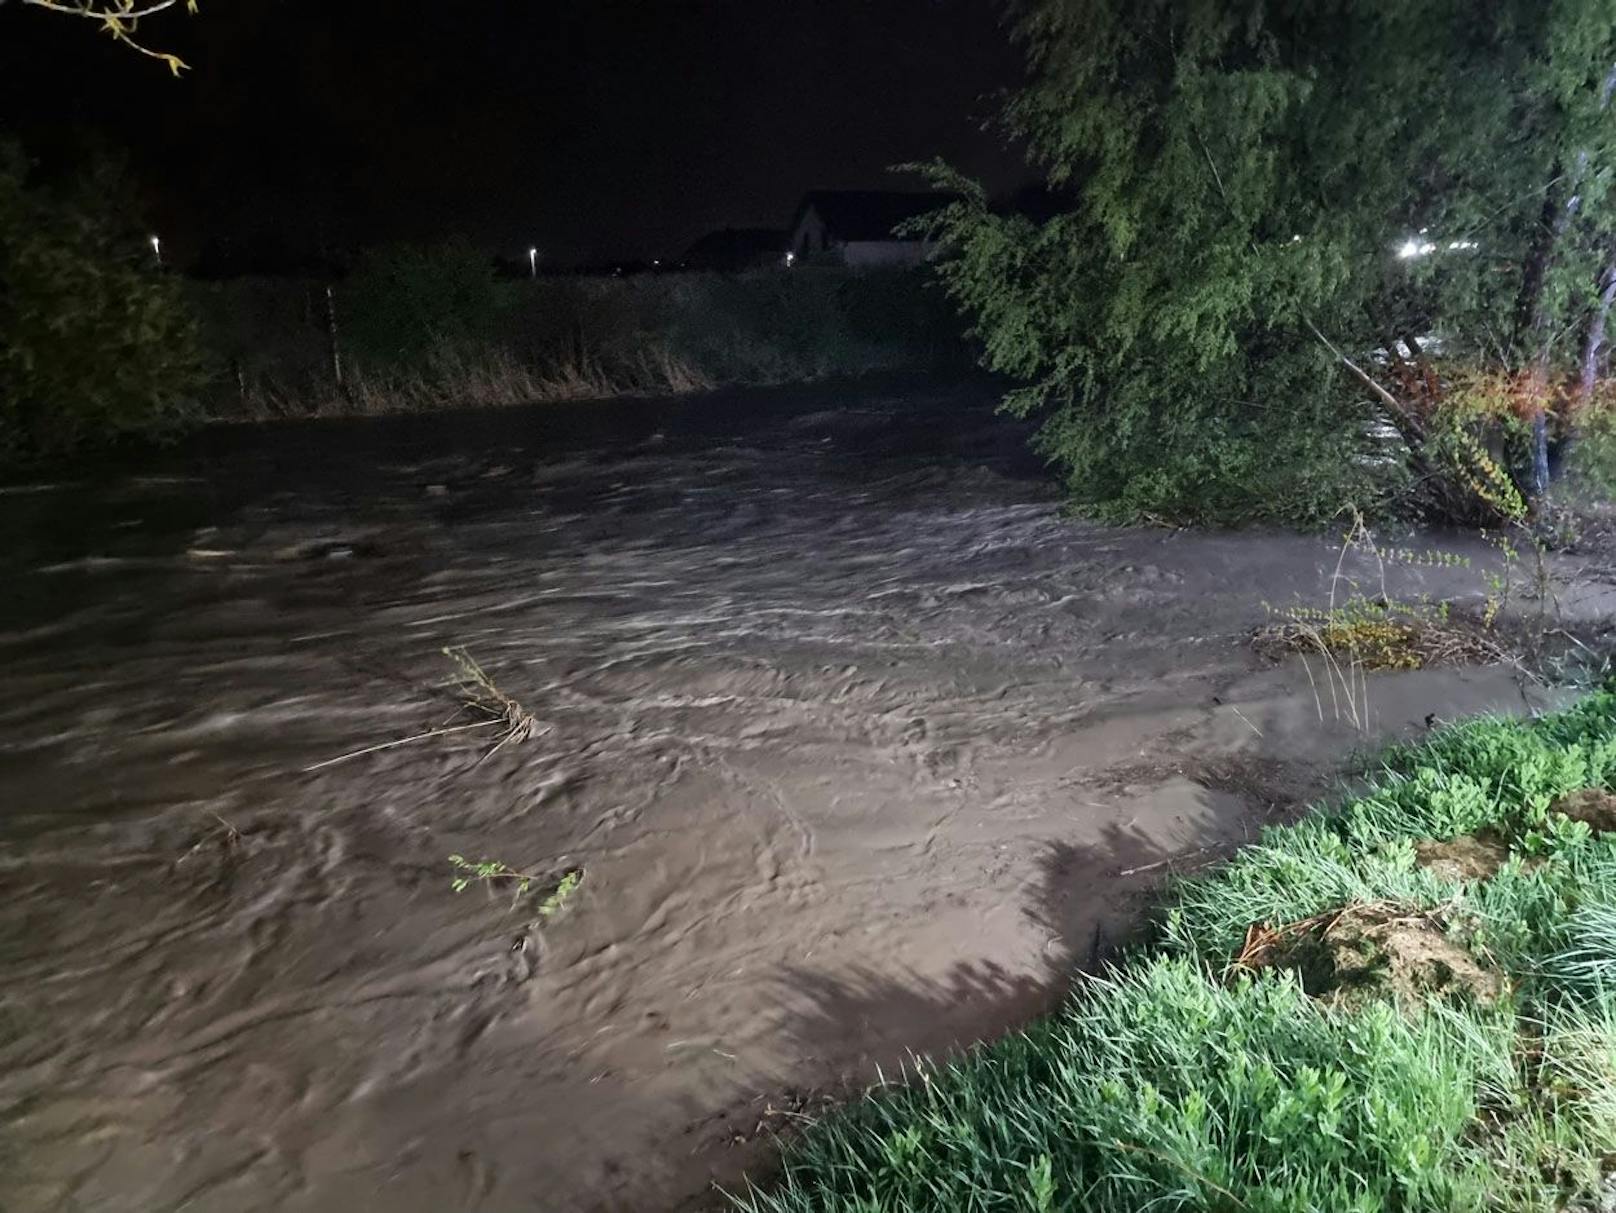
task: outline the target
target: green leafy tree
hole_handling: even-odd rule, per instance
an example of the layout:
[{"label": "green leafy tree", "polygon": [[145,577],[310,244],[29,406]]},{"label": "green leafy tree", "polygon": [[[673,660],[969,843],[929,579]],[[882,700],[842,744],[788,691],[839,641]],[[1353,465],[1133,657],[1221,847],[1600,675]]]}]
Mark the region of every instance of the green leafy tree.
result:
[{"label": "green leafy tree", "polygon": [[167,430],[192,416],[204,375],[194,321],[176,281],[158,271],[145,236],[131,229],[120,202],[128,193],[115,169],[102,166],[71,190],[55,190],[30,182],[27,160],[14,144],[0,143],[0,458],[58,453],[83,444]]},{"label": "green leafy tree", "polygon": [[[993,211],[981,189],[938,163],[931,177],[965,195],[930,221],[953,251],[941,268],[949,290],[973,317],[989,365],[1026,382],[1008,401],[1014,411],[1048,411],[1039,443],[1063,468],[1078,503],[1112,513],[1197,519],[1314,518],[1372,490],[1397,457],[1429,505],[1453,517],[1511,515],[1545,486],[1553,426],[1564,436],[1601,363],[1604,321],[1616,289],[1616,217],[1605,204],[1616,159],[1609,102],[1616,56],[1616,10],[1604,0],[1022,0],[1012,6],[1012,29],[1029,54],[1030,78],[1005,115],[1064,206],[1046,221]],[[1375,435],[1397,434],[1391,451]]]}]

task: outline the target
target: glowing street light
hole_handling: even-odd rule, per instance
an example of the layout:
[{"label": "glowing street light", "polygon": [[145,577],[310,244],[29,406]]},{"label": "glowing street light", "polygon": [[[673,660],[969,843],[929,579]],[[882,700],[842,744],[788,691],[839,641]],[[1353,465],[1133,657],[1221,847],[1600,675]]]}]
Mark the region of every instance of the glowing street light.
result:
[{"label": "glowing street light", "polygon": [[161,238],[155,234],[150,237],[149,241],[153,251],[155,260],[158,266],[162,267]]},{"label": "glowing street light", "polygon": [[536,280],[537,272],[537,267],[538,249],[535,247],[530,247],[528,253],[530,264],[530,277]]}]

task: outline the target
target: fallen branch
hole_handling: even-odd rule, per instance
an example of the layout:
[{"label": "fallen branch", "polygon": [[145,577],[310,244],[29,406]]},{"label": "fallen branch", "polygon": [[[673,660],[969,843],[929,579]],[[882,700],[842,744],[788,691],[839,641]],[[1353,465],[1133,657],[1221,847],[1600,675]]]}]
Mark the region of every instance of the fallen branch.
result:
[{"label": "fallen branch", "polygon": [[1120,870],[1115,874],[1119,877],[1126,877],[1158,869],[1178,862],[1195,858],[1206,854],[1216,849],[1212,847],[1205,847],[1178,854],[1161,860],[1127,869]]}]

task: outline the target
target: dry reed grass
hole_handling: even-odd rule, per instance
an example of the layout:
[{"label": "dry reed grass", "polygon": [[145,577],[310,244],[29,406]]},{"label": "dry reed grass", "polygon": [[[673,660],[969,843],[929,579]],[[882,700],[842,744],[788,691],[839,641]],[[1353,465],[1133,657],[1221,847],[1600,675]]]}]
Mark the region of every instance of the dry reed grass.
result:
[{"label": "dry reed grass", "polygon": [[472,657],[464,646],[446,647],[443,651],[457,669],[457,688],[462,698],[462,710],[479,711],[504,728],[496,742],[479,761],[483,761],[508,744],[525,741],[537,733],[548,731],[547,727],[538,725],[534,717],[520,703],[504,692]]},{"label": "dry reed grass", "polygon": [[[426,740],[473,730],[500,728],[495,740],[478,760],[478,765],[509,744],[518,743],[548,731],[548,726],[542,725],[516,700],[501,689],[463,646],[451,646],[441,650],[455,666],[454,687],[460,704],[454,712],[438,727],[408,736],[354,750],[303,768],[305,774],[367,755]],[[451,723],[467,711],[480,714],[484,718],[461,724]]]},{"label": "dry reed grass", "polygon": [[406,371],[377,372],[352,367],[342,390],[327,380],[298,391],[266,383],[243,383],[236,415],[258,420],[314,416],[372,416],[431,411],[449,407],[491,408],[656,394],[687,394],[710,390],[715,386],[694,364],[662,345],[644,345],[607,363],[593,356],[566,356],[539,365],[529,364],[507,350],[495,348],[474,352],[448,347],[435,350],[420,368]]}]

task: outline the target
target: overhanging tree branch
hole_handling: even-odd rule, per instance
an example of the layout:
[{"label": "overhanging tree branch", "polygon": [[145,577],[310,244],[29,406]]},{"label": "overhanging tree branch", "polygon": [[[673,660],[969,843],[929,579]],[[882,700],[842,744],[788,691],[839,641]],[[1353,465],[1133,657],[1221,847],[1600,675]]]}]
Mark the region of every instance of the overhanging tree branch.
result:
[{"label": "overhanging tree branch", "polygon": [[198,0],[21,0],[22,4],[57,14],[95,21],[108,36],[142,54],[165,63],[176,76],[188,66],[174,54],[152,49],[136,39],[135,34],[139,21],[167,10],[182,6],[193,15],[197,10]]},{"label": "overhanging tree branch", "polygon": [[123,4],[116,0],[83,0],[79,3],[74,3],[69,0],[21,0],[26,4],[60,13],[104,21],[110,16],[125,21],[135,21],[185,2],[190,10],[195,11],[195,0],[154,0],[143,7],[136,8],[133,0]]},{"label": "overhanging tree branch", "polygon": [[1302,317],[1306,326],[1329,353],[1337,359],[1344,367],[1382,402],[1399,416],[1404,416],[1405,411],[1402,405],[1393,394],[1359,366],[1323,334],[1310,318]]}]

